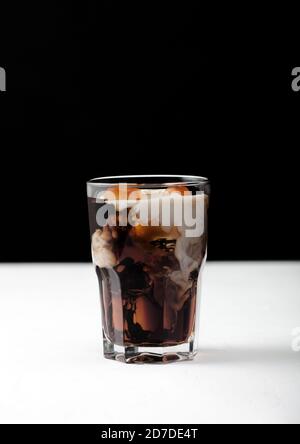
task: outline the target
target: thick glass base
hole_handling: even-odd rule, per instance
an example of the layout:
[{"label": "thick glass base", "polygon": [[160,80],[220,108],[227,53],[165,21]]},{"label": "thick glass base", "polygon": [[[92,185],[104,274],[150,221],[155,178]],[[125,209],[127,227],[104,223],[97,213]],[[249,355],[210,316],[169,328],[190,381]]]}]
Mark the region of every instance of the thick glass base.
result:
[{"label": "thick glass base", "polygon": [[122,346],[113,344],[104,337],[103,342],[104,357],[107,359],[116,360],[124,363],[135,364],[148,364],[146,363],[162,364],[186,360],[192,360],[196,354],[196,350],[194,348],[194,342],[191,340],[186,343],[174,346],[158,347]]}]

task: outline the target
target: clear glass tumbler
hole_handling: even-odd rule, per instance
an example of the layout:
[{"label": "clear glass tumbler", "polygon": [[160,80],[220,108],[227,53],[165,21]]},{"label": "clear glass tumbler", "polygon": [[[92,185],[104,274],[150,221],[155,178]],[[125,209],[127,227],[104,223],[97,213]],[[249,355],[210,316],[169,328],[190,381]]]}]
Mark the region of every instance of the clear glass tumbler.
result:
[{"label": "clear glass tumbler", "polygon": [[128,363],[167,362],[193,358],[197,350],[197,336],[199,328],[201,273],[206,260],[207,248],[207,214],[209,195],[209,183],[206,178],[191,176],[122,176],[118,177],[103,177],[90,180],[87,184],[89,216],[92,248],[92,256],[99,282],[102,315],[104,357]]}]

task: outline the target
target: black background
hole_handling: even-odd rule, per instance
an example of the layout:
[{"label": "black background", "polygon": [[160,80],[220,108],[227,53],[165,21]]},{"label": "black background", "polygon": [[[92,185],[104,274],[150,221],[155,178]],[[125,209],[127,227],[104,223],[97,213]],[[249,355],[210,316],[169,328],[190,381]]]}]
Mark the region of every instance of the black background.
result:
[{"label": "black background", "polygon": [[238,19],[224,17],[222,11],[209,15],[200,7],[154,6],[141,9],[139,3],[121,6],[112,2],[81,2],[81,7],[69,2],[44,1],[34,4],[25,2],[2,14],[0,32],[0,65],[7,71],[7,92],[0,94],[1,116],[1,204],[0,261],[90,261],[90,253],[85,182],[92,177],[123,174],[188,174],[208,176],[212,184],[209,237],[209,260],[300,259],[299,238],[298,194],[299,162],[297,157],[300,116],[300,94],[291,90],[291,70],[300,64],[297,30],[291,22],[284,23],[271,15],[265,17],[242,10]]}]

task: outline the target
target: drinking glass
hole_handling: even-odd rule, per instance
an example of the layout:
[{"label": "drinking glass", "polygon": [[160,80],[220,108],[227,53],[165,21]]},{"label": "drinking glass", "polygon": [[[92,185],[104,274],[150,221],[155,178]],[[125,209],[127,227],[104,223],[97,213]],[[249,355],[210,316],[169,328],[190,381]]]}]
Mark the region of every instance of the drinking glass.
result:
[{"label": "drinking glass", "polygon": [[202,271],[206,260],[207,250],[207,214],[209,198],[209,183],[206,178],[195,176],[120,176],[92,179],[87,184],[88,203],[92,253],[92,257],[99,283],[102,318],[103,346],[105,358],[117,360],[127,363],[161,363],[194,358],[197,351],[200,309],[200,294],[202,279]]}]

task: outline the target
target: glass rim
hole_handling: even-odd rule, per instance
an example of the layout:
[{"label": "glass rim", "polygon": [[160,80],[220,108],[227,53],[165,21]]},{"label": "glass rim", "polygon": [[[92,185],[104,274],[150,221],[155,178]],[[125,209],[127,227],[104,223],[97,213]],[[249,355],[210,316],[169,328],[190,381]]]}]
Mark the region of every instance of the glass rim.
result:
[{"label": "glass rim", "polygon": [[125,184],[130,187],[131,186],[139,188],[151,187],[152,188],[166,186],[181,186],[186,185],[188,186],[205,185],[209,184],[209,179],[205,177],[200,176],[184,175],[122,175],[118,176],[105,176],[91,179],[86,183],[89,185],[102,186],[117,187],[121,184]]}]

